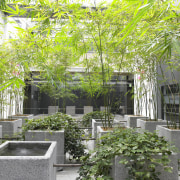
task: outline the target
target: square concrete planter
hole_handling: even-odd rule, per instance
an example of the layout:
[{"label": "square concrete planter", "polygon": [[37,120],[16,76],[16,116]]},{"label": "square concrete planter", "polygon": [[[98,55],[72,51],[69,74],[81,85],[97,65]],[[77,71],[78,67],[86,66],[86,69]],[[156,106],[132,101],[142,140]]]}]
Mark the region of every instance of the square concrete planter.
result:
[{"label": "square concrete planter", "polygon": [[[102,124],[103,119],[92,119],[92,138],[93,138],[97,139],[97,126],[103,126],[103,122]],[[93,150],[96,146],[96,140],[94,140],[92,144],[92,145]],[[111,123],[113,123],[113,120],[111,120]]]},{"label": "square concrete planter", "polygon": [[158,125],[156,128],[157,132],[159,137],[165,137],[165,139],[171,143],[171,144],[176,146],[178,149],[179,150],[178,155],[178,159],[180,159],[180,130],[171,129],[167,128],[167,125]]},{"label": "square concrete planter", "polygon": [[[101,126],[97,126],[97,137],[95,145],[98,143],[101,143],[101,137],[105,134],[112,132],[113,132],[113,129],[109,129],[105,131]],[[122,122],[120,123],[114,123],[112,126],[112,128],[119,127],[126,127],[126,123]]]},{"label": "square concrete planter", "polygon": [[110,131],[110,129],[105,131],[104,130],[101,126],[97,126],[97,136],[96,143],[100,142],[99,143],[101,142],[101,137],[106,134],[112,132],[112,128]]},{"label": "square concrete planter", "polygon": [[48,106],[48,114],[51,115],[56,113],[57,111],[58,113],[59,106]]},{"label": "square concrete planter", "polygon": [[[96,139],[97,139],[98,135],[97,137],[97,127],[99,126],[103,127],[102,119],[92,119],[92,137]],[[119,126],[125,126],[125,123],[121,122],[123,123],[113,123],[113,120],[110,120],[112,125],[112,127]],[[97,147],[96,146],[96,142],[97,143],[95,139],[92,144],[93,148]]]},{"label": "square concrete planter", "polygon": [[[104,110],[109,111],[110,111],[111,108],[106,106],[100,106],[100,111],[106,111]],[[109,108],[109,109],[108,110],[108,108]]]},{"label": "square concrete planter", "polygon": [[93,112],[93,106],[84,106],[84,114],[86,114],[92,112]]},{"label": "square concrete planter", "polygon": [[66,106],[66,114],[71,115],[73,115],[74,117],[75,113],[75,106]]},{"label": "square concrete planter", "polygon": [[[25,133],[25,141],[56,141],[57,143],[57,163],[60,164],[64,164],[65,155],[64,154],[64,130],[56,131],[51,131],[35,130],[30,130]],[[62,169],[61,167],[60,169]]]},{"label": "square concrete planter", "polygon": [[142,118],[140,119],[145,118],[149,118],[145,116],[141,116],[137,115],[138,116],[134,115],[124,115],[124,120],[127,121],[127,126],[132,128],[136,128],[137,126],[137,119]]},{"label": "square concrete planter", "polygon": [[166,120],[158,119],[157,121],[149,120],[141,119],[137,119],[137,127],[139,127],[144,130],[146,130],[150,132],[154,132],[156,130],[156,126],[159,125],[166,125],[167,123],[167,121]]},{"label": "square concrete planter", "polygon": [[[95,138],[97,137],[97,126],[103,126],[104,123],[101,121],[104,121],[104,119],[92,119],[92,137]],[[111,124],[113,124],[113,120],[109,120],[111,121]]]},{"label": "square concrete planter", "polygon": [[39,142],[13,141],[6,141],[6,142],[0,145],[0,179],[3,180],[56,180],[56,168],[53,167],[53,164],[56,164],[56,142]]},{"label": "square concrete planter", "polygon": [[[178,180],[179,175],[178,174],[178,165],[177,154],[173,154],[169,156],[169,158],[171,161],[169,164],[169,166],[173,167],[172,173],[170,173],[166,171],[164,171],[163,167],[159,166],[156,167],[156,170],[162,173],[159,175],[159,179],[162,180]],[[113,163],[111,173],[110,173],[113,180],[124,180],[128,179],[128,170],[125,166],[124,164],[120,164],[119,162],[122,158],[121,156],[117,156],[113,159]],[[160,157],[160,155],[156,155],[155,157]]]},{"label": "square concrete planter", "polygon": [[7,117],[10,119],[22,119],[22,124],[25,124],[25,119],[30,120],[28,119],[33,119],[34,115],[32,114],[16,114],[18,115],[12,115]]},{"label": "square concrete planter", "polygon": [[2,125],[2,137],[12,137],[17,136],[17,134],[22,132],[22,119],[0,119],[0,125]]}]

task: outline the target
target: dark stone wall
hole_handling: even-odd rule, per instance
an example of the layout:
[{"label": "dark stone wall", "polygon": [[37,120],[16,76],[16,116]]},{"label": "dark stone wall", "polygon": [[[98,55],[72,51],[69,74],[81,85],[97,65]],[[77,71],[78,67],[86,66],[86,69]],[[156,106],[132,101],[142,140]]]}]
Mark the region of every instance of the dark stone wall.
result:
[{"label": "dark stone wall", "polygon": [[[72,92],[79,98],[77,98],[73,100],[68,98],[64,99],[61,98],[55,102],[48,95],[44,93],[40,93],[39,87],[38,87],[42,82],[40,80],[36,79],[35,84],[30,81],[26,83],[27,85],[25,89],[26,98],[24,102],[24,113],[41,114],[47,114],[48,112],[48,106],[59,106],[61,112],[63,112],[63,108],[64,101],[66,106],[76,106],[76,114],[83,114],[83,107],[86,106],[93,106],[93,110],[96,111],[96,110],[100,110],[100,106],[104,106],[104,97],[103,95],[99,95],[98,97],[90,98],[86,92],[85,92],[81,89],[73,90]],[[120,106],[123,106],[128,114],[132,114],[133,112],[133,106],[134,102],[132,98],[133,79],[128,78],[128,76],[124,78],[119,78],[118,83],[116,80],[116,82],[112,80],[111,83],[111,89],[109,101],[111,105],[111,110],[113,113],[117,113],[122,114],[122,109],[119,109]]]}]

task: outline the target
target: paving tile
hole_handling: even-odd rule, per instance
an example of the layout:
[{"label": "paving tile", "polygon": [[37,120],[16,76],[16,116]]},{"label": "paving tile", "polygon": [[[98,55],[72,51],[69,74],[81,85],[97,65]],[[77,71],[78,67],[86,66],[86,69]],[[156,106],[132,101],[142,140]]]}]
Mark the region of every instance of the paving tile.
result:
[{"label": "paving tile", "polygon": [[78,177],[78,173],[77,172],[79,168],[80,167],[65,167],[64,166],[63,171],[60,171],[56,173],[56,177],[57,179],[55,180],[76,180],[76,177]]}]

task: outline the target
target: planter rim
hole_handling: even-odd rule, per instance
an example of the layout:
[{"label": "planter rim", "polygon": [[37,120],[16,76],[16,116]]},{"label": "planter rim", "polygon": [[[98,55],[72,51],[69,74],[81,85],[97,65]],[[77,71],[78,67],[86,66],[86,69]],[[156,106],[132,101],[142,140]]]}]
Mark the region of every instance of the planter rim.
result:
[{"label": "planter rim", "polygon": [[126,114],[123,116],[136,117],[147,117],[149,116],[141,115],[130,115]]},{"label": "planter rim", "polygon": [[15,115],[10,115],[7,117],[16,117],[29,116],[33,116],[35,114],[13,114]]},{"label": "planter rim", "polygon": [[171,129],[167,128],[167,125],[158,125],[156,126],[164,129],[165,129],[169,131],[180,131],[180,129]]},{"label": "planter rim", "polygon": [[9,118],[5,119],[0,119],[0,122],[12,122],[21,120],[23,119],[17,119],[19,118],[15,119],[12,119]]},{"label": "planter rim", "polygon": [[146,121],[144,122],[150,122],[148,123],[153,122],[167,122],[167,121],[162,119],[152,120],[148,120],[144,118],[143,119],[140,118],[136,120]]},{"label": "planter rim", "polygon": [[38,129],[40,130],[29,130],[26,132],[64,132],[64,129],[60,130],[42,130]]},{"label": "planter rim", "polygon": [[[103,121],[106,119],[102,118],[104,119],[91,119],[94,121]],[[113,121],[113,119],[110,119],[110,121]],[[106,120],[107,122],[108,120],[109,119]]]},{"label": "planter rim", "polygon": [[6,142],[0,145],[0,149],[1,147],[2,149],[6,147],[9,143],[14,143],[14,144],[16,143],[23,144],[27,143],[25,144],[31,144],[35,143],[33,144],[39,143],[46,144],[50,144],[50,145],[46,152],[43,156],[5,156],[0,156],[0,159],[20,159],[22,160],[22,157],[24,158],[23,159],[48,159],[51,155],[51,153],[55,147],[56,147],[57,143],[56,141],[6,141]]}]

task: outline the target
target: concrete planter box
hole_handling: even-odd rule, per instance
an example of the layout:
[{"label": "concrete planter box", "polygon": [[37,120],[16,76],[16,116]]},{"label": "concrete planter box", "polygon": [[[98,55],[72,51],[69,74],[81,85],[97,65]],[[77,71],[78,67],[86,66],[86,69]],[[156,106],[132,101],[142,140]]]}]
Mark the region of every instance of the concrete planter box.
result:
[{"label": "concrete planter box", "polygon": [[[178,180],[179,175],[178,174],[178,165],[177,154],[173,154],[169,156],[169,159],[172,161],[168,164],[172,167],[173,167],[172,173],[167,172],[166,170],[165,172],[161,166],[157,166],[156,169],[158,172],[162,172],[161,173],[159,176],[160,180]],[[113,159],[113,163],[111,173],[110,173],[113,180],[126,180],[128,177],[128,170],[125,166],[124,164],[120,164],[119,162],[122,158],[121,156],[117,156]],[[161,156],[160,155],[156,155],[157,158]]]},{"label": "concrete planter box", "polygon": [[[104,119],[92,119],[92,138],[98,139],[97,138],[97,126],[103,126],[102,120]],[[92,144],[92,145],[93,150],[96,146],[96,140],[94,140]],[[112,124],[113,122],[112,121],[114,120],[111,120]]]},{"label": "concrete planter box", "polygon": [[51,115],[56,113],[57,111],[58,113],[59,106],[48,106],[48,115]]},{"label": "concrete planter box", "polygon": [[[103,121],[105,120],[103,119],[92,119],[92,137],[95,138],[97,137],[97,126],[103,126],[102,120]],[[111,124],[113,124],[113,120],[109,120],[111,121]]]},{"label": "concrete planter box", "polygon": [[104,131],[104,130],[101,126],[97,126],[97,140],[95,141],[100,142],[101,142],[101,137],[106,134],[112,132],[112,130],[108,130]]},{"label": "concrete planter box", "polygon": [[[98,138],[97,133],[97,127],[100,126],[101,126],[102,128],[103,124],[101,119],[92,119],[92,137],[96,139]],[[113,120],[110,120],[112,124],[112,127],[118,126],[116,127],[121,126],[125,126],[125,123],[121,122],[122,123],[113,123]],[[93,146],[94,149],[96,147],[96,143],[97,143],[95,139],[92,144]]]},{"label": "concrete planter box", "polygon": [[[5,180],[56,180],[56,168],[53,167],[53,164],[56,164],[56,142],[36,142],[16,141],[6,141],[6,142],[0,145],[0,179]],[[34,152],[31,155],[30,151],[35,148],[35,150],[33,150],[39,153],[39,154],[34,155]],[[7,155],[7,151],[11,153]],[[3,152],[6,151],[6,153]]]},{"label": "concrete planter box", "polygon": [[33,119],[34,115],[32,114],[18,114],[16,115],[12,115],[7,117],[10,119],[22,119],[22,124],[25,124],[25,119],[29,119],[27,120],[32,119]]},{"label": "concrete planter box", "polygon": [[71,115],[75,115],[75,106],[66,106],[66,114]]},{"label": "concrete planter box", "polygon": [[[25,141],[55,141],[57,142],[57,153],[56,157],[58,165],[59,164],[64,164],[65,155],[64,154],[64,130],[56,131],[48,131],[34,130],[30,130],[25,133]],[[61,167],[60,169],[62,169]]]},{"label": "concrete planter box", "polygon": [[[176,146],[180,152],[180,130],[171,129],[167,128],[167,125],[158,125],[156,128],[156,129],[158,132],[158,136],[160,137],[164,136],[167,141],[171,142],[171,144]],[[178,159],[180,159],[180,154],[178,151]]]},{"label": "concrete planter box", "polygon": [[15,135],[22,132],[22,119],[0,119],[0,125],[2,125],[2,137],[12,137],[17,136]]},{"label": "concrete planter box", "polygon": [[127,121],[127,126],[129,127],[136,128],[137,126],[137,119],[147,118],[149,117],[144,116],[140,116],[136,115],[138,116],[134,115],[124,115],[124,120]]},{"label": "concrete planter box", "polygon": [[156,121],[147,121],[143,119],[137,119],[137,127],[139,127],[144,130],[146,130],[150,132],[154,132],[156,130],[156,126],[159,125],[166,125],[167,123],[167,121],[165,120],[159,119]]},{"label": "concrete planter box", "polygon": [[84,114],[89,114],[87,113],[93,112],[93,106],[84,106]]},{"label": "concrete planter box", "polygon": [[104,106],[100,106],[100,111],[110,111],[111,110],[110,107]]}]

